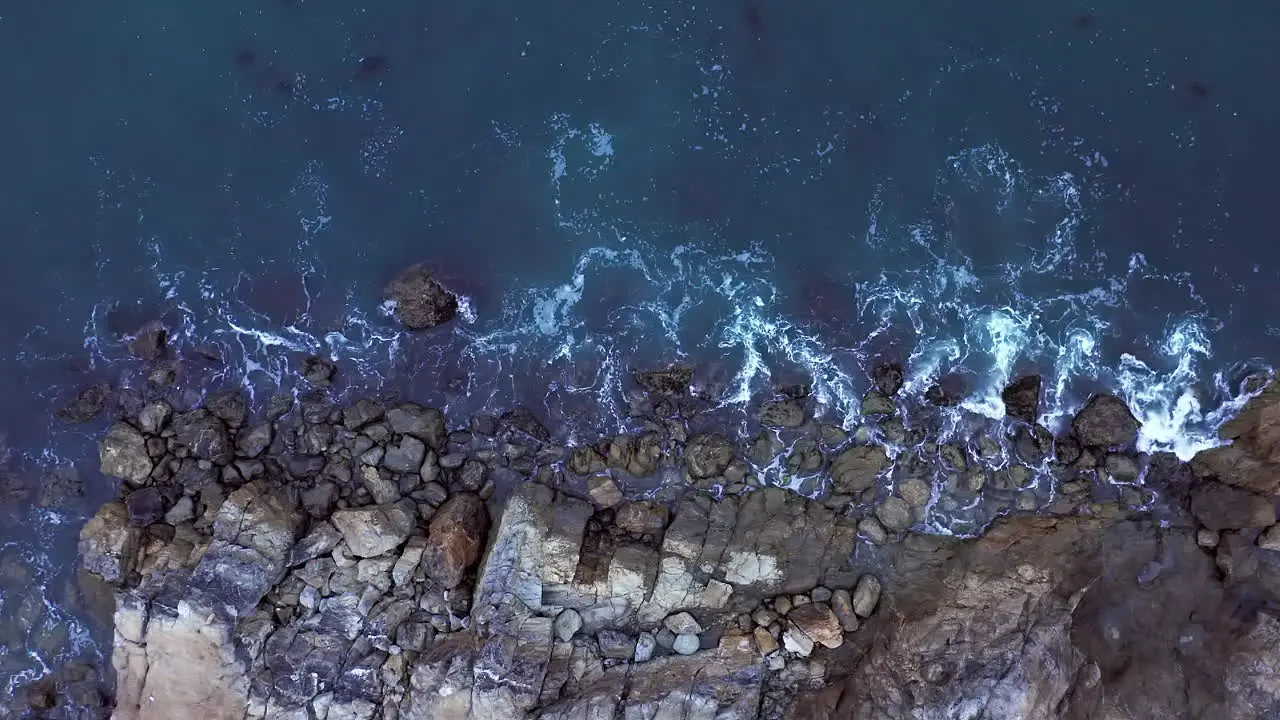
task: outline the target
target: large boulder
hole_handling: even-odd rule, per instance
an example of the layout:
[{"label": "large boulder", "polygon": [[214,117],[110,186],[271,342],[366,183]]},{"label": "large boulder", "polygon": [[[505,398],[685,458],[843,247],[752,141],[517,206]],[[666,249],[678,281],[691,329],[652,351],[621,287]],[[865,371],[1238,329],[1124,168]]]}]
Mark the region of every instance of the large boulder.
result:
[{"label": "large boulder", "polygon": [[1199,452],[1192,460],[1192,466],[1197,475],[1269,496],[1280,494],[1280,383],[1273,382],[1248,402],[1239,414],[1220,428],[1220,437],[1231,444]]},{"label": "large boulder", "polygon": [[232,447],[226,426],[223,421],[204,408],[177,415],[173,420],[174,442],[187,448],[194,457],[223,465],[232,458]]},{"label": "large boulder", "polygon": [[731,441],[721,435],[708,433],[694,435],[686,445],[685,452],[686,465],[690,476],[695,479],[705,479],[718,476],[724,473],[734,458],[734,447]]},{"label": "large boulder", "polygon": [[111,427],[106,436],[99,444],[100,467],[103,474],[119,478],[135,484],[143,483],[149,476],[153,468],[153,464],[146,447],[146,439],[137,429],[125,422],[117,422]]},{"label": "large boulder", "polygon": [[460,584],[466,572],[478,561],[485,544],[489,523],[488,513],[482,500],[472,493],[455,493],[443,504],[432,518],[420,565],[429,577],[447,589],[455,588]]},{"label": "large boulder", "polygon": [[1207,481],[1192,489],[1190,508],[1192,513],[1201,524],[1212,530],[1223,530],[1245,528],[1266,528],[1276,523],[1277,519],[1274,499],[1212,481]]},{"label": "large boulder", "polygon": [[141,529],[129,523],[129,512],[122,503],[115,502],[104,505],[80,532],[79,549],[81,564],[88,570],[100,576],[108,582],[117,583],[124,581],[133,570]]},{"label": "large boulder", "polygon": [[1041,389],[1042,383],[1039,375],[1030,375],[1016,379],[1005,387],[1002,392],[1002,399],[1006,409],[1006,415],[1010,417],[1034,424],[1038,419]]},{"label": "large boulder", "polygon": [[1090,400],[1073,419],[1072,427],[1075,435],[1084,446],[1108,447],[1129,445],[1136,440],[1141,424],[1134,416],[1124,401],[1114,395],[1100,394],[1093,396]]},{"label": "large boulder", "polygon": [[358,557],[375,557],[400,546],[408,537],[413,527],[416,515],[413,503],[403,499],[399,503],[340,510],[333,513],[331,521],[342,534],[352,554]]},{"label": "large boulder", "polygon": [[456,317],[459,308],[457,296],[447,290],[433,278],[425,266],[418,264],[408,268],[390,282],[385,291],[385,297],[392,303],[395,317],[409,330],[427,330],[451,321]]},{"label": "large boulder", "polygon": [[840,493],[856,493],[873,487],[879,474],[888,466],[890,461],[884,448],[877,445],[871,446],[853,446],[843,451],[834,458],[830,466],[830,473],[836,491]]}]

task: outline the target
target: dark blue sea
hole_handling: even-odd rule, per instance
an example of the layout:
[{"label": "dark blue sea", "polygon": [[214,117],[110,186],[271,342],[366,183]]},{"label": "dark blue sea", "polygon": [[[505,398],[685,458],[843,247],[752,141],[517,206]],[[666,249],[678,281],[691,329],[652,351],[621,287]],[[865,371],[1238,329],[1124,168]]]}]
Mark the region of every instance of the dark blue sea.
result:
[{"label": "dark blue sea", "polygon": [[[53,412],[95,381],[138,382],[145,369],[125,351],[123,338],[149,319],[165,321],[176,353],[189,360],[191,392],[241,384],[260,402],[292,384],[300,358],[313,352],[337,361],[343,394],[381,388],[447,407],[453,418],[521,402],[537,409],[565,443],[625,428],[631,370],[689,362],[729,419],[781,384],[808,382],[827,417],[854,427],[871,363],[887,357],[907,364],[909,394],[950,373],[965,379],[964,413],[1000,417],[999,389],[1015,374],[1038,371],[1046,378],[1044,421],[1055,426],[1099,388],[1122,394],[1144,420],[1141,448],[1189,455],[1215,442],[1215,429],[1240,401],[1242,379],[1280,357],[1280,180],[1280,104],[1266,82],[1280,75],[1280,5],[1136,0],[1122,4],[757,1],[328,3],[317,0],[193,3],[0,0],[0,273],[0,447],[5,491],[0,511],[0,688],[6,692],[73,658],[105,659],[102,631],[75,587],[77,531],[114,488],[96,469],[96,441],[109,419],[68,427]],[[400,269],[421,261],[465,301],[459,322],[424,334],[401,334],[382,301],[383,286]],[[38,501],[51,479],[74,477],[84,491],[53,504]]]}]

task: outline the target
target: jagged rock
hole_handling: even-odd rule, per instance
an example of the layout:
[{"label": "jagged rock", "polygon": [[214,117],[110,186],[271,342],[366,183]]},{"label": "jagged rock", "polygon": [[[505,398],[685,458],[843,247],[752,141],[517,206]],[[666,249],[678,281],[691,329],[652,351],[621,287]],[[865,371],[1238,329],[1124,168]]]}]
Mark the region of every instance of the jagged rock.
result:
[{"label": "jagged rock", "polygon": [[173,440],[179,445],[187,448],[194,457],[223,465],[231,460],[231,446],[226,427],[222,421],[203,408],[180,414],[173,419],[172,427],[175,432]]},{"label": "jagged rock", "polygon": [[330,519],[342,534],[352,553],[358,557],[373,557],[396,548],[407,539],[413,526],[415,515],[413,504],[404,499],[398,503],[335,511]]},{"label": "jagged rock", "polygon": [[795,428],[802,426],[806,420],[806,413],[801,404],[795,399],[765,401],[761,406],[759,414],[760,423],[770,427]]},{"label": "jagged rock", "polygon": [[816,472],[822,468],[824,457],[816,439],[810,438],[800,438],[793,445],[787,459],[787,468],[794,475],[806,475]]},{"label": "jagged rock", "polygon": [[455,588],[460,584],[465,573],[478,561],[485,544],[489,523],[488,513],[483,502],[475,495],[468,493],[458,493],[453,495],[443,504],[432,518],[421,563],[426,575],[447,589]]},{"label": "jagged rock", "polygon": [[600,653],[603,657],[624,660],[631,660],[635,653],[636,640],[628,634],[619,631],[607,629],[597,632],[597,639],[600,649]]},{"label": "jagged rock", "polygon": [[1129,445],[1136,440],[1141,424],[1132,414],[1123,400],[1108,394],[1098,394],[1093,396],[1081,411],[1074,418],[1072,424],[1073,432],[1084,446],[1108,447]]},{"label": "jagged rock", "polygon": [[882,586],[878,578],[868,574],[860,577],[854,591],[852,599],[852,608],[856,615],[863,618],[870,617],[878,604],[882,590]]},{"label": "jagged rock", "polygon": [[905,500],[896,496],[888,496],[875,508],[875,516],[883,524],[885,528],[891,531],[904,531],[911,527],[915,521],[911,508]]},{"label": "jagged rock", "polygon": [[329,522],[314,523],[307,534],[292,547],[287,564],[291,567],[301,565],[321,556],[329,554],[342,541],[342,534]]},{"label": "jagged rock", "polygon": [[687,656],[696,653],[700,648],[700,642],[697,636],[689,633],[676,634],[671,649],[678,654]]},{"label": "jagged rock", "polygon": [[388,448],[385,452],[381,461],[383,466],[393,472],[409,474],[416,474],[420,473],[426,454],[426,447],[423,441],[411,435],[405,435],[398,445]]},{"label": "jagged rock", "polygon": [[90,386],[79,393],[73,401],[56,412],[57,419],[70,424],[87,422],[98,416],[102,412],[110,398],[112,388],[109,383],[101,382]]},{"label": "jagged rock", "polygon": [[1238,415],[1219,429],[1220,438],[1232,444],[1202,451],[1192,459],[1191,465],[1197,475],[1268,496],[1280,495],[1280,428],[1280,383],[1273,382],[1258,395],[1250,399]]},{"label": "jagged rock", "polygon": [[1272,551],[1280,551],[1280,525],[1274,525],[1270,527],[1259,536],[1257,542],[1258,547]]},{"label": "jagged rock", "polygon": [[78,549],[82,566],[111,583],[120,583],[133,571],[141,532],[139,528],[130,524],[128,511],[122,502],[104,504],[81,530]]},{"label": "jagged rock", "polygon": [[825,604],[812,602],[792,609],[787,616],[788,622],[794,625],[814,642],[828,648],[834,649],[840,647],[844,640],[842,627],[831,607]]},{"label": "jagged rock", "polygon": [[661,535],[666,526],[669,516],[669,510],[664,506],[651,501],[637,501],[626,503],[617,508],[615,516],[615,524],[620,528],[637,535]]},{"label": "jagged rock", "polygon": [[158,522],[163,519],[167,510],[165,498],[157,487],[149,486],[130,492],[125,498],[125,504],[128,510],[130,524],[140,527],[145,527]]},{"label": "jagged rock", "polygon": [[902,366],[896,363],[881,363],[875,367],[872,373],[872,378],[878,392],[885,396],[895,396],[904,384],[904,374]]},{"label": "jagged rock", "polygon": [[656,638],[652,633],[645,631],[638,635],[634,652],[634,662],[639,663],[647,662],[652,659],[657,647]]},{"label": "jagged rock", "polygon": [[884,448],[877,446],[854,446],[843,451],[831,461],[830,472],[835,489],[840,493],[855,494],[874,486],[876,478],[889,464],[889,458]]},{"label": "jagged rock", "polygon": [[788,621],[787,628],[783,634],[783,646],[786,651],[800,657],[808,657],[813,651],[815,644],[814,640],[801,630],[794,622]]},{"label": "jagged rock", "polygon": [[568,462],[568,469],[575,474],[581,476],[587,476],[602,472],[606,467],[605,458],[592,446],[583,446],[574,449]]},{"label": "jagged rock", "polygon": [[248,458],[257,458],[269,447],[274,437],[273,425],[269,423],[261,423],[243,432],[237,442],[237,448],[241,456]]},{"label": "jagged rock", "polygon": [[116,477],[135,484],[142,483],[148,478],[153,468],[153,463],[147,451],[146,439],[136,428],[124,422],[117,422],[111,427],[106,436],[99,444],[100,467],[103,474]]},{"label": "jagged rock", "polygon": [[861,411],[863,415],[874,416],[887,416],[895,414],[898,410],[891,399],[878,391],[870,391],[864,397],[861,406]]},{"label": "jagged rock", "polygon": [[239,390],[225,390],[210,394],[206,399],[204,405],[209,412],[233,428],[242,426],[247,418],[248,410],[247,400],[243,392]]},{"label": "jagged rock", "polygon": [[1001,396],[1006,409],[1007,416],[1033,424],[1037,421],[1039,414],[1039,406],[1042,382],[1039,375],[1030,375],[1018,378],[1004,388]]},{"label": "jagged rock", "polygon": [[695,480],[711,478],[722,475],[734,458],[734,446],[727,438],[717,434],[703,433],[691,437],[685,448],[685,458],[689,474]]},{"label": "jagged rock", "polygon": [[414,331],[430,329],[453,320],[458,312],[458,297],[447,290],[433,278],[424,265],[416,264],[406,269],[389,283],[385,290],[385,296],[393,305],[394,316],[407,328]]},{"label": "jagged rock", "polygon": [[423,407],[412,403],[407,403],[386,411],[385,418],[393,432],[418,439],[437,452],[444,452],[447,448],[447,432],[446,421],[440,409]]},{"label": "jagged rock", "polygon": [[581,615],[575,610],[569,608],[560,612],[556,617],[553,624],[553,631],[558,640],[562,642],[569,642],[581,629],[583,625],[583,621]]},{"label": "jagged rock", "polygon": [[602,507],[607,508],[616,506],[624,500],[623,495],[614,480],[608,476],[593,476],[588,481],[588,491],[594,501]]},{"label": "jagged rock", "polygon": [[692,383],[693,368],[685,366],[674,366],[664,370],[637,372],[634,376],[637,383],[641,388],[650,393],[670,395],[682,395],[687,394]]},{"label": "jagged rock", "polygon": [[1201,524],[1213,530],[1224,530],[1242,528],[1266,528],[1276,523],[1277,517],[1274,500],[1237,488],[1210,481],[1206,481],[1191,491],[1191,512]]},{"label": "jagged rock", "polygon": [[156,361],[163,355],[167,345],[167,332],[161,323],[153,321],[144,325],[128,339],[127,346],[129,353],[135,357],[148,361]]},{"label": "jagged rock", "polygon": [[1141,474],[1141,469],[1136,460],[1126,455],[1112,453],[1107,455],[1104,465],[1108,474],[1113,479],[1120,482],[1131,482],[1137,480]]},{"label": "jagged rock", "polygon": [[680,612],[666,617],[663,622],[663,625],[677,635],[684,634],[700,635],[703,631],[703,628],[689,612]]}]

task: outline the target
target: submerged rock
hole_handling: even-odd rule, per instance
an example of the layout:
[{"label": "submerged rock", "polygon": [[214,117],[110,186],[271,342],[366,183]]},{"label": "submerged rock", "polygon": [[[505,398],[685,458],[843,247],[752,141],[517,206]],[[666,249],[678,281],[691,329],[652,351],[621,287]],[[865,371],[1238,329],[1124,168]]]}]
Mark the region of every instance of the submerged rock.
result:
[{"label": "submerged rock", "polygon": [[638,385],[647,392],[669,395],[682,395],[687,394],[692,383],[693,373],[693,368],[686,366],[674,366],[664,370],[637,372],[634,376]]},{"label": "submerged rock", "polygon": [[57,411],[56,416],[60,421],[71,424],[88,422],[96,417],[102,412],[110,398],[112,389],[109,383],[102,382],[93,385],[81,391],[71,403]]},{"label": "submerged rock", "polygon": [[154,321],[144,325],[128,339],[127,346],[129,353],[135,357],[148,361],[154,361],[160,359],[165,352],[167,345],[167,331],[160,322]]},{"label": "submerged rock", "polygon": [[904,372],[902,366],[896,363],[883,363],[876,366],[872,373],[872,378],[877,390],[885,396],[894,396],[900,390],[904,383]]},{"label": "submerged rock", "polygon": [[456,317],[459,308],[457,296],[447,290],[435,280],[423,265],[417,264],[408,268],[390,282],[385,291],[385,297],[394,304],[394,315],[408,330],[423,330],[430,329],[451,321]]},{"label": "submerged rock", "polygon": [[1042,381],[1039,375],[1030,375],[1016,379],[1004,388],[1001,395],[1006,411],[1007,416],[1032,424],[1036,423],[1039,415],[1039,407]]}]

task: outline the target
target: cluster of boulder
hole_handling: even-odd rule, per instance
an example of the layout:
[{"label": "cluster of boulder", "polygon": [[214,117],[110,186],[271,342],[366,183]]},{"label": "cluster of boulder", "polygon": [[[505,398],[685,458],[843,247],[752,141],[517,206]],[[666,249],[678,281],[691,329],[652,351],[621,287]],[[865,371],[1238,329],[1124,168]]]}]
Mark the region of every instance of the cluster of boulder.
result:
[{"label": "cluster of boulder", "polygon": [[[99,445],[102,471],[120,479],[120,496],[86,524],[79,542],[83,566],[117,588],[113,656],[117,718],[169,718],[197,708],[209,718],[788,718],[1035,718],[1123,716],[1129,707],[1157,707],[1159,717],[1263,716],[1280,711],[1280,692],[1269,678],[1280,669],[1280,625],[1268,613],[1280,604],[1280,537],[1275,510],[1280,478],[1280,389],[1268,386],[1222,433],[1231,443],[1183,464],[1171,455],[1134,452],[1139,423],[1118,397],[1096,395],[1060,435],[1039,424],[1039,378],[1017,378],[1005,391],[1004,437],[936,440],[905,411],[900,366],[877,367],[863,407],[866,424],[850,430],[816,420],[803,389],[789,390],[758,405],[759,433],[742,445],[699,424],[688,368],[637,374],[637,430],[565,448],[528,408],[475,418],[455,429],[438,409],[371,396],[337,406],[327,392],[335,368],[315,357],[301,369],[313,392],[273,399],[257,417],[240,391],[212,392],[195,408],[180,408],[156,395],[113,424]],[[983,503],[992,508],[971,539],[917,533],[935,512],[954,514]],[[93,389],[70,406],[73,421],[101,412],[108,390]],[[439,318],[457,309],[424,301],[395,309]],[[927,395],[937,405],[954,404],[954,394],[937,387]],[[47,686],[33,706],[58,706]]]}]

